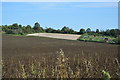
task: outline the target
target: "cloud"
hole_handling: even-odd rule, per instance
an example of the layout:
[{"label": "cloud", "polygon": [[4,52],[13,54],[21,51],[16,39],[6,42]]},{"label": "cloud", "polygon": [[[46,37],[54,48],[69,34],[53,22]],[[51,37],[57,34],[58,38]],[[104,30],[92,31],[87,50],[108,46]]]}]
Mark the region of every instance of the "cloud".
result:
[{"label": "cloud", "polygon": [[1,0],[4,2],[119,2],[119,0]]}]

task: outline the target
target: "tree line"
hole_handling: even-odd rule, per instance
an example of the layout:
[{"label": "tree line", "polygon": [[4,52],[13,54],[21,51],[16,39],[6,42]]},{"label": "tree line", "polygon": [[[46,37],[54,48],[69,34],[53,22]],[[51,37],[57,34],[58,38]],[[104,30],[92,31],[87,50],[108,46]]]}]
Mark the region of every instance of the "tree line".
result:
[{"label": "tree line", "polygon": [[33,33],[46,33],[44,32],[49,33],[56,33],[71,34],[81,34],[88,33],[90,35],[100,35],[111,36],[118,37],[116,36],[120,35],[120,29],[108,29],[105,31],[101,31],[98,29],[95,30],[97,31],[93,31],[89,28],[85,30],[84,28],[83,30],[83,28],[78,31],[78,32],[73,30],[73,29],[70,28],[65,26],[61,29],[56,29],[58,30],[51,28],[45,28],[45,29],[42,27],[40,25],[37,21],[32,28],[30,25],[24,26],[20,25],[16,23],[11,25],[4,25],[0,26],[1,28],[2,26],[2,31],[8,34],[20,34],[21,35]]}]

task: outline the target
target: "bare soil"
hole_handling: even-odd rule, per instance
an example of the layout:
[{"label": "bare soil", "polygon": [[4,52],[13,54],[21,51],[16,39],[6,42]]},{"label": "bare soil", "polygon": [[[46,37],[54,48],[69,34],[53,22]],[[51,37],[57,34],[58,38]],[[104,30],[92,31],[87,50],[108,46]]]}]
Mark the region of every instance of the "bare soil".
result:
[{"label": "bare soil", "polygon": [[64,39],[73,40],[77,40],[80,36],[81,35],[69,34],[63,34],[51,33],[36,33],[32,34],[28,34],[27,36],[35,36],[46,37],[55,38]]}]

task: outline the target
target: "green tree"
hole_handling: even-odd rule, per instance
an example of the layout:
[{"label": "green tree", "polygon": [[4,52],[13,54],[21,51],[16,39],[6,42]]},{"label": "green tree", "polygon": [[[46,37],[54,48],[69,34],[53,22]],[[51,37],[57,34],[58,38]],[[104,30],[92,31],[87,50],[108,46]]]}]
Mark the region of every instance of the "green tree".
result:
[{"label": "green tree", "polygon": [[6,25],[2,25],[2,31],[7,32],[8,30],[8,26]]},{"label": "green tree", "polygon": [[13,23],[15,24],[12,24],[12,29],[14,29],[15,30],[20,28],[18,24],[17,23]]},{"label": "green tree", "polygon": [[61,31],[62,30],[58,29],[57,28],[56,33],[61,33]]},{"label": "green tree", "polygon": [[43,28],[39,26],[41,25],[37,22],[35,23],[33,28],[36,33],[43,32],[45,32]]},{"label": "green tree", "polygon": [[92,32],[91,31],[91,29],[89,28],[85,31],[88,33]]},{"label": "green tree", "polygon": [[96,29],[96,33],[99,33],[99,29]]},{"label": "green tree", "polygon": [[69,32],[69,28],[65,26],[61,29],[62,34],[63,33],[68,33]]},{"label": "green tree", "polygon": [[70,29],[69,32],[71,34],[73,34],[78,33],[72,29]]},{"label": "green tree", "polygon": [[55,33],[57,31],[55,29],[51,28],[47,28],[46,27],[45,32],[50,33]]},{"label": "green tree", "polygon": [[81,28],[83,29],[80,29],[79,33],[82,34],[84,34],[85,33],[85,29]]},{"label": "green tree", "polygon": [[110,30],[108,28],[107,30],[100,33],[104,33],[104,35],[109,36],[110,36]]},{"label": "green tree", "polygon": [[33,30],[32,29],[30,25],[27,25],[26,28],[27,33],[32,33]]},{"label": "green tree", "polygon": [[22,29],[22,25],[19,25],[19,28]]},{"label": "green tree", "polygon": [[110,35],[116,37],[118,36],[120,32],[119,33],[119,29],[111,29],[110,31]]},{"label": "green tree", "polygon": [[62,34],[63,33],[71,34],[76,32],[74,30],[69,28],[69,27],[64,26],[61,30]]},{"label": "green tree", "polygon": [[22,32],[22,25],[19,25],[16,23],[13,24],[8,26],[7,29],[6,33],[11,34],[21,34]]},{"label": "green tree", "polygon": [[5,32],[8,34],[15,34],[13,30],[9,29]]}]

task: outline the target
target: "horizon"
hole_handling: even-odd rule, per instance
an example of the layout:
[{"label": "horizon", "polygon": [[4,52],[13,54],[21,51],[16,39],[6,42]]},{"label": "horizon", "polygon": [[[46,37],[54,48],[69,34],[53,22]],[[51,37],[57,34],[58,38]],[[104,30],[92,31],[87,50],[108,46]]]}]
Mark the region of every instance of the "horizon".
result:
[{"label": "horizon", "polygon": [[93,31],[97,29],[103,30],[110,29],[117,29],[118,27],[118,6],[117,2],[36,2],[2,2],[2,25],[11,25],[15,23],[17,23],[23,25],[23,26],[30,25],[33,27],[35,22],[39,22],[42,28],[50,27],[56,29],[60,29],[65,26],[71,28],[76,31],[79,31],[79,29],[84,28],[84,29],[91,28]]},{"label": "horizon", "polygon": [[[51,28],[56,30],[60,29],[61,30],[63,27],[68,27],[69,29],[73,29],[75,32],[76,30],[73,29],[73,28],[70,28],[69,26],[63,26],[61,28],[57,28],[57,29],[54,28],[52,27],[43,27],[43,26],[39,26],[42,27],[43,29]],[[111,29],[105,29],[105,30],[102,30],[98,28],[97,29],[99,29],[101,31],[111,30],[111,29],[119,29],[119,28],[111,28]],[[80,28],[79,30],[77,30],[78,33],[80,31],[80,29],[84,29],[87,30],[89,27],[85,29],[85,28]],[[14,25],[13,24],[18,24],[18,25],[21,25],[22,24],[14,23],[6,26]],[[91,29],[91,31],[96,31],[96,29],[93,30],[93,29],[90,28]],[[27,25],[22,25],[22,27],[27,26]],[[32,29],[34,26],[32,26],[30,25]],[[40,24],[39,22],[35,22],[35,23],[39,23]],[[5,25],[1,25],[1,26],[5,26]],[[29,25],[29,24],[28,24]]]}]

